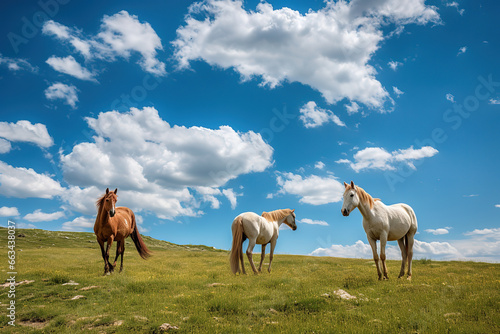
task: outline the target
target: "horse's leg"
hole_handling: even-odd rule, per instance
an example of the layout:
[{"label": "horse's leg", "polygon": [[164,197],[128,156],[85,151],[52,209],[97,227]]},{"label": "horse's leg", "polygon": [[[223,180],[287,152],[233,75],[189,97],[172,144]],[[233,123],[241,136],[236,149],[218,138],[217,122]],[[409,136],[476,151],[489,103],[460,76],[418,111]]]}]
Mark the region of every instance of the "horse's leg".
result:
[{"label": "horse's leg", "polygon": [[407,246],[406,244],[407,249],[408,269],[408,280],[411,280],[412,274],[412,263],[413,251],[414,239],[414,235],[407,235]]},{"label": "horse's leg", "polygon": [[379,257],[377,253],[377,249],[376,240],[369,237],[368,236],[368,240],[370,245],[372,249],[373,257],[377,270],[378,275],[378,279],[381,280],[382,278],[382,274],[379,265]]},{"label": "horse's leg", "polygon": [[108,265],[108,261],[106,259],[106,254],[104,248],[104,241],[98,238],[97,239],[97,240],[99,244],[101,251],[102,257],[104,261],[105,266],[104,267],[104,274],[105,276],[109,269]]},{"label": "horse's leg", "polygon": [[261,255],[261,259],[260,264],[258,270],[260,272],[262,271],[262,267],[265,256],[265,252],[266,244],[263,244],[262,247]]},{"label": "horse's leg", "polygon": [[117,241],[116,255],[113,265],[113,267],[116,267],[116,262],[120,254],[120,250],[122,242],[123,241]]},{"label": "horse's leg", "polygon": [[114,239],[114,236],[112,235],[108,238],[107,242],[106,253],[106,257],[105,262],[106,260],[109,267],[109,272],[113,272],[114,271],[114,267],[113,266],[109,261],[109,255],[110,249]]},{"label": "horse's leg", "polygon": [[400,274],[399,274],[398,278],[400,278],[403,276],[404,276],[405,269],[405,265],[407,260],[407,255],[405,241],[405,237],[402,237],[402,238],[398,240],[398,244],[401,251],[402,259]]},{"label": "horse's leg", "polygon": [[274,240],[271,240],[270,252],[269,259],[269,264],[268,271],[270,274],[271,270],[271,266],[274,254],[274,250],[276,245],[276,239],[272,239]]},{"label": "horse's leg", "polygon": [[384,279],[389,279],[388,277],[388,273],[386,263],[386,256],[385,251],[387,240],[387,236],[385,235],[381,235],[380,242],[380,253],[381,265],[383,272]]},{"label": "horse's leg", "polygon": [[121,273],[123,269],[123,258],[125,246],[125,240],[123,240],[121,247],[121,263],[119,272]]},{"label": "horse's leg", "polygon": [[246,253],[250,263],[251,267],[255,274],[257,274],[258,273],[254,264],[253,259],[253,249],[256,243],[256,240],[249,239],[249,244]]},{"label": "horse's leg", "polygon": [[241,266],[242,274],[246,275],[246,272],[244,266],[244,260],[243,253],[241,250],[240,255]]}]

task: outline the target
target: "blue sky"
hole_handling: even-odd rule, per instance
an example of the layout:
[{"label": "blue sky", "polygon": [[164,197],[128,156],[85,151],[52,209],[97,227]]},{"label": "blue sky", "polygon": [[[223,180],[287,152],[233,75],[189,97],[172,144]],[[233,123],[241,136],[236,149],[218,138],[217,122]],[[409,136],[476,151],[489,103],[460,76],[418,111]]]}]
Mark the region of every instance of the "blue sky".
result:
[{"label": "blue sky", "polygon": [[[229,250],[231,221],[241,212],[294,208],[297,215],[298,231],[282,230],[276,249],[279,253],[371,258],[359,211],[345,218],[340,213],[343,182],[351,180],[388,204],[403,202],[413,206],[419,223],[415,256],[419,258],[500,261],[500,204],[499,153],[500,95],[498,2],[492,1],[380,1],[354,0],[349,2],[297,1],[197,1],[105,3],[54,0],[28,3],[2,2],[0,33],[0,218],[4,227],[11,218],[18,226],[53,230],[92,231],[96,210],[93,202],[108,188],[118,188],[119,204],[131,207],[139,217],[140,229],[146,235],[180,244],[203,244]],[[390,243],[389,258],[399,258],[396,243]]]}]

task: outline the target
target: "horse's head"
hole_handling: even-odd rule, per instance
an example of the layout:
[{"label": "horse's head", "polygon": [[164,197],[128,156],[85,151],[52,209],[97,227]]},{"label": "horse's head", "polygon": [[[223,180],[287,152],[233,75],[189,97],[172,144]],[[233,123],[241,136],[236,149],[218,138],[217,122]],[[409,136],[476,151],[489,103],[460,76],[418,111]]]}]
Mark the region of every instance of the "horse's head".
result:
[{"label": "horse's head", "polygon": [[103,206],[103,210],[107,212],[109,212],[110,217],[113,217],[115,214],[115,206],[117,199],[117,189],[116,189],[112,192],[109,191],[109,188],[106,189],[106,194],[104,195]]},{"label": "horse's head", "polygon": [[293,210],[291,210],[290,214],[286,217],[285,222],[290,228],[295,231],[297,228],[296,221],[295,223],[296,216],[294,212],[294,208]]},{"label": "horse's head", "polygon": [[345,216],[349,216],[350,213],[359,205],[360,201],[359,197],[358,196],[356,187],[353,182],[352,180],[350,184],[348,184],[344,182],[345,190],[343,196],[343,203],[341,211],[344,217]]}]

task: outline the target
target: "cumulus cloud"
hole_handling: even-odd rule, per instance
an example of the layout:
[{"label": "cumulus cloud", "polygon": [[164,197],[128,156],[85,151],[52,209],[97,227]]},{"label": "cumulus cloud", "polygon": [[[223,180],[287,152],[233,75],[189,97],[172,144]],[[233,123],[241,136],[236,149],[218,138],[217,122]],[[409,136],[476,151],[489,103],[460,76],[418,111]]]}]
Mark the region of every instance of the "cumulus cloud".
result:
[{"label": "cumulus cloud", "polygon": [[37,72],[38,68],[34,66],[31,65],[27,60],[18,58],[13,58],[2,56],[1,52],[0,55],[0,65],[5,65],[10,71],[15,72],[22,71]]},{"label": "cumulus cloud", "polygon": [[[132,108],[129,112],[121,113],[114,111],[100,113],[97,118],[86,118],[88,125],[96,134],[93,142],[85,142],[75,145],[70,153],[61,152],[60,157],[64,180],[74,187],[69,190],[75,194],[75,199],[71,199],[71,207],[75,207],[76,198],[85,193],[95,192],[85,189],[101,189],[101,193],[107,187],[118,187],[120,204],[151,212],[162,218],[170,218],[180,215],[197,215],[195,194],[200,195],[203,200],[211,203],[212,207],[218,208],[220,204],[216,196],[225,195],[232,205],[236,205],[236,194],[231,189],[219,190],[227,182],[243,174],[263,171],[272,164],[273,148],[265,143],[261,136],[251,131],[244,133],[235,132],[230,126],[222,126],[217,129],[197,127],[172,126],[161,118],[155,108],[147,108],[141,109]],[[89,205],[80,205],[82,210],[89,211]]]},{"label": "cumulus cloud", "polygon": [[306,128],[313,128],[318,127],[326,123],[331,122],[344,127],[346,126],[344,122],[341,121],[339,117],[329,110],[323,109],[318,107],[314,101],[310,101],[299,109],[300,115],[299,119],[301,120]]},{"label": "cumulus cloud", "polygon": [[388,66],[394,71],[396,71],[398,67],[402,65],[402,63],[397,61],[390,61],[389,63],[388,61]]},{"label": "cumulus cloud", "polygon": [[398,87],[393,86],[393,89],[394,95],[395,93],[398,98],[399,96],[404,94],[403,90],[402,92]]},{"label": "cumulus cloud", "polygon": [[[448,242],[430,242],[430,243],[418,240],[415,240],[414,247],[414,259],[427,258],[445,260],[456,259],[463,257],[458,250]],[[325,256],[349,258],[357,258],[372,259],[373,257],[371,247],[370,245],[359,240],[352,245],[345,245],[333,244],[327,248],[318,248],[309,255],[318,256]],[[399,248],[397,245],[387,244],[386,249],[386,255],[388,260],[401,260],[401,253]],[[381,246],[378,245],[378,251]]]},{"label": "cumulus cloud", "polygon": [[315,165],[314,167],[317,169],[318,169],[322,170],[325,166],[325,165],[322,161],[318,161]]},{"label": "cumulus cloud", "polygon": [[234,210],[236,208],[237,202],[237,197],[240,196],[241,196],[241,194],[235,193],[233,189],[231,188],[227,189],[223,189],[222,192],[226,198],[227,198],[231,205],[231,208]]},{"label": "cumulus cloud", "polygon": [[430,233],[434,235],[439,235],[448,234],[451,227],[446,227],[444,228],[430,229],[426,229],[425,232]]},{"label": "cumulus cloud", "polygon": [[62,225],[62,230],[67,231],[87,232],[93,229],[94,224],[96,219],[81,216],[76,218],[71,221],[64,222]]},{"label": "cumulus cloud", "polygon": [[337,202],[341,201],[344,190],[343,184],[333,177],[321,177],[314,174],[304,178],[302,176],[291,173],[278,173],[277,178],[277,183],[280,188],[277,194],[292,194],[300,197],[299,202],[315,205],[319,205]]},{"label": "cumulus cloud", "polygon": [[356,172],[367,169],[393,170],[397,169],[395,165],[397,163],[403,163],[409,166],[411,169],[416,169],[413,161],[434,156],[439,151],[430,146],[426,146],[419,149],[414,149],[412,145],[410,148],[397,150],[390,153],[384,149],[379,147],[369,147],[355,153],[353,157],[354,161],[346,159],[341,159],[335,162],[347,164]]},{"label": "cumulus cloud", "polygon": [[51,213],[45,213],[40,210],[42,209],[38,209],[31,213],[24,216],[24,219],[29,221],[32,222],[42,222],[53,221],[61,218],[65,216],[65,215],[64,211],[60,211]]},{"label": "cumulus cloud", "polygon": [[76,87],[72,85],[68,85],[58,82],[48,87],[44,92],[47,99],[52,100],[63,100],[64,103],[70,106],[74,109],[76,108],[76,104],[78,101],[77,91],[78,91]]},{"label": "cumulus cloud", "polygon": [[15,123],[7,122],[0,122],[0,153],[6,153],[10,151],[11,147],[10,142],[25,142],[32,143],[43,148],[47,148],[53,145],[53,140],[50,136],[45,125],[40,123],[33,124],[30,122],[25,120],[21,120]]},{"label": "cumulus cloud", "polygon": [[458,57],[460,55],[466,53],[467,49],[467,48],[468,47],[464,46],[460,48],[457,54]]},{"label": "cumulus cloud", "polygon": [[345,105],[347,111],[349,115],[352,115],[359,112],[360,108],[360,107],[356,102],[352,101],[350,102],[352,103]]},{"label": "cumulus cloud", "polygon": [[58,57],[52,56],[45,62],[48,64],[56,71],[69,75],[82,80],[92,81],[96,81],[94,74],[87,69],[81,66],[72,56],[62,57]]},{"label": "cumulus cloud", "polygon": [[[419,240],[415,240],[414,249],[414,259],[426,258],[437,260],[456,260],[496,262],[500,262],[500,228],[486,228],[484,229],[476,229],[472,231],[464,233],[465,239],[457,240],[450,240],[446,242],[427,242]],[[352,245],[343,245],[333,244],[329,247],[323,248],[316,248],[310,255],[355,258],[361,258],[372,259],[371,247],[366,243],[360,240]],[[387,244],[386,253],[389,259],[401,259],[401,254],[398,246],[392,242]]]},{"label": "cumulus cloud", "polygon": [[313,220],[308,218],[304,218],[299,221],[301,223],[312,225],[329,226],[329,225],[326,221],[320,220]]},{"label": "cumulus cloud", "polygon": [[454,95],[450,94],[452,93],[447,93],[446,96],[446,100],[451,101],[449,102],[455,103],[455,99]]},{"label": "cumulus cloud", "polygon": [[111,62],[115,61],[117,57],[128,59],[134,54],[140,55],[139,64],[144,71],[156,75],[161,76],[166,74],[165,64],[157,59],[157,52],[163,50],[160,38],[148,22],[141,23],[136,15],[131,15],[126,11],[123,10],[111,16],[104,15],[99,32],[93,36],[85,36],[81,31],[76,28],[70,28],[51,20],[45,22],[42,29],[43,33],[71,45],[77,53],[81,54],[87,61],[100,60]]},{"label": "cumulus cloud", "polygon": [[243,80],[260,79],[261,85],[273,88],[285,82],[299,82],[320,92],[329,104],[346,98],[381,110],[388,97],[388,93],[376,78],[376,70],[368,63],[384,38],[381,26],[388,23],[403,25],[410,23],[422,24],[440,21],[435,7],[425,5],[424,0],[414,1],[381,0],[374,4],[365,0],[326,2],[325,7],[317,11],[310,10],[304,14],[289,8],[274,9],[271,4],[260,2],[255,11],[244,10],[242,1],[218,0],[208,0],[191,5],[184,25],[177,29],[177,38],[173,43],[175,50],[174,56],[181,68],[189,68],[190,62],[200,60],[225,69],[231,68],[238,72]]},{"label": "cumulus cloud", "polygon": [[489,104],[496,105],[500,105],[500,99],[495,99],[492,98],[489,100]]},{"label": "cumulus cloud", "polygon": [[4,162],[0,161],[0,195],[19,198],[43,198],[50,199],[61,194],[64,190],[58,181],[53,180],[50,176],[43,174],[39,174],[30,168],[18,167],[14,167],[9,165]]},{"label": "cumulus cloud", "polygon": [[456,8],[457,12],[462,16],[464,15],[465,11],[465,9],[461,9],[459,8],[459,4],[455,1],[451,2],[446,3],[447,8],[448,7],[452,7]]},{"label": "cumulus cloud", "polygon": [[16,217],[20,215],[20,214],[17,208],[15,207],[10,207],[2,206],[4,207],[0,207],[0,217]]}]

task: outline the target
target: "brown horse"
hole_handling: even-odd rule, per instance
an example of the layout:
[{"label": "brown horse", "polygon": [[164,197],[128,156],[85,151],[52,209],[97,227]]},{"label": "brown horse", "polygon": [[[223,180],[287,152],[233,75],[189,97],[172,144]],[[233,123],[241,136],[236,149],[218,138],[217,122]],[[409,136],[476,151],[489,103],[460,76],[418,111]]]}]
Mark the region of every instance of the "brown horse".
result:
[{"label": "brown horse", "polygon": [[[130,235],[140,256],[145,259],[151,255],[151,253],[146,246],[139,233],[136,222],[135,216],[132,210],[126,207],[114,207],[117,200],[117,188],[111,193],[107,187],[105,194],[96,201],[97,211],[98,211],[94,227],[94,231],[101,249],[103,259],[105,264],[104,271],[104,275],[108,274],[114,270],[119,255],[121,255],[121,260],[120,273],[123,269],[123,255],[125,248],[125,239]],[[109,261],[109,253],[113,241],[117,241],[117,247],[115,260],[113,265]],[[104,242],[107,242],[106,251],[104,248]]]}]

